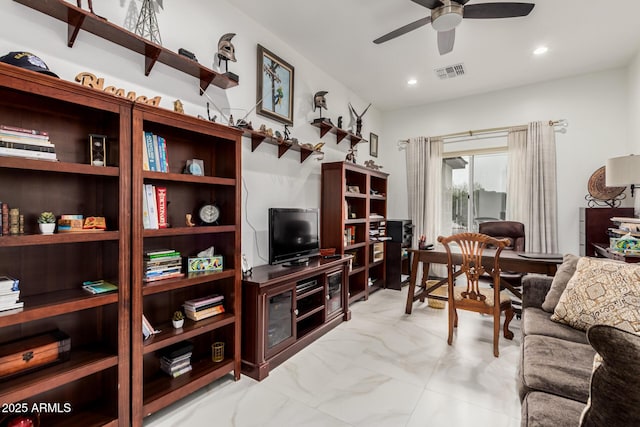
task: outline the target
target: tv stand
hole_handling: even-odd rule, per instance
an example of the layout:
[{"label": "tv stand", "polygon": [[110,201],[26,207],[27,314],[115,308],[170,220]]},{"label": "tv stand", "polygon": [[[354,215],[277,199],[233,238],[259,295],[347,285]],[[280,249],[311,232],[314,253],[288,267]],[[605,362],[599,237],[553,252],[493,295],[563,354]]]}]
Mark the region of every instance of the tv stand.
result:
[{"label": "tv stand", "polygon": [[342,322],[350,319],[351,315],[348,306],[348,266],[351,256],[343,256],[339,258],[325,259],[318,257],[309,259],[307,264],[295,269],[288,268],[283,265],[264,265],[253,268],[252,276],[243,279],[242,306],[242,357],[241,372],[259,381],[267,377],[269,371]]}]

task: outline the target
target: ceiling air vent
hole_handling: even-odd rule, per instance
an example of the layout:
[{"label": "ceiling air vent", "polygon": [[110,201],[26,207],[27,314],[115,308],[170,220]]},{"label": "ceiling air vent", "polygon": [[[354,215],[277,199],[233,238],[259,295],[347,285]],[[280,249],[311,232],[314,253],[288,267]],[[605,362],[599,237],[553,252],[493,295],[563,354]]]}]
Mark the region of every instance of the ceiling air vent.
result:
[{"label": "ceiling air vent", "polygon": [[463,64],[459,63],[441,68],[435,69],[437,76],[442,80],[449,79],[461,76],[465,74],[465,69]]}]

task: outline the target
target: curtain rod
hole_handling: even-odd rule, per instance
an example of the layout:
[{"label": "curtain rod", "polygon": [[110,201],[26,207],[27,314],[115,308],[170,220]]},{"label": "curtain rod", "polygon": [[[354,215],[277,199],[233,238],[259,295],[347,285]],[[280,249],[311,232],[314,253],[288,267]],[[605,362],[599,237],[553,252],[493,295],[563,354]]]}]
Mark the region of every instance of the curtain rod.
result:
[{"label": "curtain rod", "polygon": [[[510,126],[491,128],[476,130],[465,131],[430,137],[434,139],[446,139],[466,137],[472,137],[474,136],[505,132],[513,129],[520,130],[526,130],[528,126],[526,125],[520,125],[518,126]],[[569,122],[565,119],[561,119],[557,120],[551,120],[548,122],[550,126],[558,126],[567,127]],[[409,143],[409,139],[398,140],[398,146],[401,147]]]}]

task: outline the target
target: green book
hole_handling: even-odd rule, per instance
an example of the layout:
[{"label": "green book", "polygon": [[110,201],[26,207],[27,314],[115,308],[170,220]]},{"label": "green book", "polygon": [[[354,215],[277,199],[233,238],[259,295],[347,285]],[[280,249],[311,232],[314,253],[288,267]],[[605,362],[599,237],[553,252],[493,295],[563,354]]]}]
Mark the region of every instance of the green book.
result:
[{"label": "green book", "polygon": [[118,287],[114,284],[103,280],[99,280],[95,281],[87,281],[83,282],[83,288],[89,292],[93,294],[100,294],[113,291],[117,291]]}]

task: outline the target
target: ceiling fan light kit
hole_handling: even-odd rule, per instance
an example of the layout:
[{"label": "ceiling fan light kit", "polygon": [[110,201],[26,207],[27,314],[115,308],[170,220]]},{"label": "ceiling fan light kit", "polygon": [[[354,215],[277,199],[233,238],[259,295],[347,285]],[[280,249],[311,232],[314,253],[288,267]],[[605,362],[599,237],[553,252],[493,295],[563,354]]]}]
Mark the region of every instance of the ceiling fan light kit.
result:
[{"label": "ceiling fan light kit", "polygon": [[527,16],[535,6],[533,3],[509,2],[503,3],[483,3],[475,5],[466,5],[469,0],[412,0],[413,2],[431,10],[431,15],[413,22],[388,33],[374,40],[374,44],[380,44],[405,34],[416,29],[431,23],[433,28],[438,32],[438,52],[443,55],[452,51],[455,39],[455,28],[462,22],[463,18],[476,19],[486,19],[507,18]]},{"label": "ceiling fan light kit", "polygon": [[453,29],[458,25],[459,25],[463,18],[463,6],[456,3],[451,3],[451,4],[442,6],[433,10],[431,17],[432,27],[438,31],[448,31]]}]

